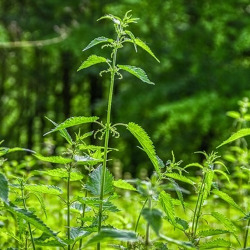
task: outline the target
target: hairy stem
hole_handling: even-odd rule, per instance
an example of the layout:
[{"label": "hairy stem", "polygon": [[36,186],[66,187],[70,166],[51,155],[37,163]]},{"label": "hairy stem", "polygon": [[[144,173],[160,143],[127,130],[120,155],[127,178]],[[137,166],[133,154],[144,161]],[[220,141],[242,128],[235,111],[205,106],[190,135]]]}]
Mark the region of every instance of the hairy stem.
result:
[{"label": "hairy stem", "polygon": [[247,247],[248,235],[250,224],[250,219],[248,219],[248,225],[247,223],[246,231],[244,239],[244,248],[246,248]]},{"label": "hairy stem", "polygon": [[[116,62],[117,52],[118,48],[116,46],[114,49],[113,56],[113,60],[111,72],[111,79],[109,93],[108,99],[108,103],[107,118],[105,135],[104,150],[104,156],[102,172],[101,181],[100,201],[98,216],[98,232],[100,232],[102,223],[103,202],[104,192],[105,178],[107,163],[107,157],[109,142],[110,129],[111,123],[110,125],[111,117],[111,113],[112,101],[114,84],[115,72]],[[97,244],[97,249],[100,250],[100,243]],[[118,35],[117,42],[119,42],[119,37]]]},{"label": "hairy stem", "polygon": [[[82,213],[81,220],[82,218],[83,219],[85,215],[86,204],[84,204],[82,210],[83,208]],[[79,243],[79,250],[82,248],[82,238]],[[85,226],[84,225],[84,221],[82,220],[81,223],[81,227]],[[86,189],[85,194],[85,199],[87,196],[88,192]]]},{"label": "hairy stem", "polygon": [[[28,223],[28,227],[31,240],[32,244],[33,250],[35,250],[35,245],[32,232],[30,223]],[[21,184],[21,189],[23,204],[25,210],[27,210],[26,202],[25,200],[24,193],[23,184]]]},{"label": "hairy stem", "polygon": [[137,230],[141,216],[143,210],[148,200],[148,197],[143,204],[143,205],[141,209],[140,213],[137,220],[135,228],[135,232],[136,234]]},{"label": "hairy stem", "polygon": [[193,218],[192,227],[192,236],[195,236],[198,222],[199,218],[199,216],[202,204],[203,194],[205,181],[206,177],[206,172],[203,176],[202,182],[199,192],[196,204]]},{"label": "hairy stem", "polygon": [[[67,235],[69,241],[70,239],[70,181],[71,169],[71,165],[70,168],[68,170],[67,186]],[[71,247],[69,243],[68,246],[68,250],[70,250]]]},{"label": "hairy stem", "polygon": [[[147,250],[148,245],[149,247],[150,235],[150,227],[149,223],[147,223],[146,231],[146,235],[145,244]],[[148,207],[150,210],[152,206],[152,202],[150,197],[148,200]]]}]

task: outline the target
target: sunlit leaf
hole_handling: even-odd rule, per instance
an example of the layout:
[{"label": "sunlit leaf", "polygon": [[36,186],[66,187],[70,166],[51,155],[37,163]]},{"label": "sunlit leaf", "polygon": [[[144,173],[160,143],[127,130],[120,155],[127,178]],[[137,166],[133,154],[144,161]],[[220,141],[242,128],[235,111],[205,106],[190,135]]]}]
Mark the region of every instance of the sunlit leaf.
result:
[{"label": "sunlit leaf", "polygon": [[24,188],[29,191],[41,193],[46,194],[58,195],[62,194],[62,190],[58,187],[49,185],[45,185],[29,184],[25,184]]},{"label": "sunlit leaf", "polygon": [[234,201],[232,197],[231,197],[227,194],[219,190],[215,189],[212,192],[216,195],[218,196],[232,206],[237,209],[244,214],[245,214],[244,212],[238,204]]},{"label": "sunlit leaf", "polygon": [[198,232],[198,236],[201,237],[207,237],[217,235],[230,233],[231,232],[227,230],[217,229],[209,229],[207,230],[206,230]]},{"label": "sunlit leaf", "polygon": [[130,184],[124,180],[120,179],[116,181],[113,181],[113,185],[118,188],[129,190],[136,191],[136,188],[134,187]]},{"label": "sunlit leaf", "polygon": [[90,48],[98,44],[107,42],[112,43],[113,41],[113,39],[111,39],[101,36],[103,37],[99,37],[92,40],[83,50],[84,51],[88,50]]},{"label": "sunlit leaf", "polygon": [[34,156],[38,159],[42,161],[53,163],[62,164],[67,164],[74,161],[73,160],[73,159],[61,157],[62,156],[50,156],[46,157],[39,154],[34,154]]},{"label": "sunlit leaf", "polygon": [[130,122],[127,127],[127,128],[135,137],[139,142],[148,156],[152,163],[155,169],[159,176],[161,174],[160,169],[158,158],[156,154],[155,149],[153,143],[146,132],[145,132],[143,128],[142,128],[138,125],[134,123]]},{"label": "sunlit leaf", "polygon": [[217,147],[218,148],[224,145],[232,142],[246,136],[250,135],[250,128],[245,128],[243,129],[242,129],[238,131],[231,136]]},{"label": "sunlit leaf", "polygon": [[165,176],[172,178],[176,180],[177,180],[193,185],[196,183],[194,182],[185,176],[181,175],[177,173],[166,173]]},{"label": "sunlit leaf", "polygon": [[230,242],[223,239],[217,239],[215,240],[210,240],[204,243],[199,245],[199,249],[212,249],[225,248],[223,249],[227,248],[230,248],[231,244]]},{"label": "sunlit leaf", "polygon": [[187,242],[186,242],[178,240],[168,237],[164,235],[160,235],[160,237],[161,239],[173,244],[183,247],[186,249],[195,249],[194,245],[191,244],[193,243]]},{"label": "sunlit leaf", "polygon": [[106,63],[107,61],[107,59],[103,57],[94,55],[92,55],[88,57],[81,65],[78,69],[77,71],[79,71],[83,69],[87,68],[96,64],[102,63]]},{"label": "sunlit leaf", "polygon": [[[55,177],[63,178],[64,179],[68,178],[68,174],[69,175],[67,170],[63,168],[57,168],[55,169],[43,171],[36,171],[42,174],[43,175],[47,175]],[[80,180],[84,177],[83,176],[80,172],[76,171],[71,171],[70,176],[70,181],[75,181]]]},{"label": "sunlit leaf", "polygon": [[70,127],[87,123],[91,123],[94,122],[99,119],[99,118],[95,116],[91,117],[88,117],[80,116],[78,117],[73,117],[69,118],[63,122],[59,124],[53,129],[45,134],[43,135],[46,135],[53,132],[65,129],[66,128]]},{"label": "sunlit leaf", "polygon": [[140,79],[140,80],[149,84],[153,84],[154,86],[154,83],[150,81],[145,71],[138,67],[133,66],[129,65],[118,65],[119,68],[126,71]]}]

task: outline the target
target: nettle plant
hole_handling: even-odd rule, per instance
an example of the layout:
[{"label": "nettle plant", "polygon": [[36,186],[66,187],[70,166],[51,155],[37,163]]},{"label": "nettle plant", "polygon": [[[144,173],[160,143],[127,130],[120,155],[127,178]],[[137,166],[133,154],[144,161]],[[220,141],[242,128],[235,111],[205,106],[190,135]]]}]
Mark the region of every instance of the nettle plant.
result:
[{"label": "nettle plant", "polygon": [[[103,47],[111,48],[111,58],[109,59],[96,55],[92,55],[85,61],[81,65],[78,71],[100,63],[106,63],[109,67],[100,73],[110,73],[111,77],[110,80],[106,123],[98,122],[98,117],[72,117],[59,124],[49,119],[56,127],[44,135],[57,132],[67,141],[68,145],[67,150],[60,156],[43,156],[37,153],[33,153],[35,157],[40,160],[46,162],[63,165],[65,167],[33,172],[34,175],[58,177],[66,182],[65,195],[59,187],[53,186],[29,183],[30,178],[18,178],[15,184],[9,184],[5,176],[1,173],[0,178],[1,189],[0,196],[4,208],[12,213],[18,221],[21,220],[23,225],[21,229],[29,228],[21,231],[26,235],[21,237],[22,247],[27,250],[30,246],[35,249],[36,245],[51,246],[60,246],[68,249],[74,249],[78,243],[79,250],[91,244],[97,243],[97,250],[101,247],[100,242],[112,238],[120,241],[131,242],[140,240],[134,232],[124,231],[116,229],[109,225],[104,225],[109,213],[119,211],[111,201],[116,198],[114,191],[114,187],[132,190],[136,190],[133,186],[122,180],[114,181],[112,175],[107,169],[108,153],[115,149],[109,148],[109,143],[110,135],[116,137],[120,136],[117,130],[118,125],[125,126],[139,141],[143,149],[148,155],[159,174],[160,170],[156,156],[152,152],[152,143],[143,129],[138,125],[134,123],[124,124],[119,123],[115,124],[111,124],[111,113],[113,90],[116,77],[122,78],[121,71],[125,71],[135,76],[144,82],[149,84],[153,84],[142,69],[134,66],[117,64],[117,58],[118,50],[122,48],[125,43],[132,43],[137,52],[137,47],[141,47],[159,62],[159,61],[148,46],[141,40],[135,37],[132,32],[128,30],[129,24],[137,22],[138,18],[132,18],[131,12],[127,12],[123,19],[112,15],[105,15],[98,20],[108,19],[113,22],[115,30],[117,36],[115,40],[109,38],[101,37],[95,38],[84,50],[84,51],[98,44],[104,43]],[[54,232],[41,220],[32,212],[28,210],[27,202],[32,192],[36,195],[43,208],[44,206],[43,200],[41,194],[46,194],[57,195],[63,203],[66,209],[66,238]],[[67,129],[77,125],[87,124],[85,123],[98,123],[101,127],[99,130],[82,134],[81,132],[77,133],[73,139]],[[100,139],[104,139],[104,146],[87,145],[84,140],[94,134],[101,134]],[[10,203],[9,190],[18,189],[21,194],[22,207],[17,206],[17,199]],[[76,227],[72,227],[71,214],[73,210],[78,210],[80,213],[79,220],[81,224]],[[74,181],[80,181],[82,186],[75,195],[71,195],[71,183]],[[97,233],[92,237],[87,242],[83,243],[82,239],[93,233]],[[34,237],[38,234],[33,229],[39,229],[43,233],[38,237]],[[86,179],[82,174],[85,170],[90,173]],[[4,155],[12,150],[3,148],[3,149]],[[19,238],[14,235],[12,235],[15,240],[19,242]],[[90,212],[89,216],[85,217],[86,212]],[[79,171],[82,166],[83,170]]]}]

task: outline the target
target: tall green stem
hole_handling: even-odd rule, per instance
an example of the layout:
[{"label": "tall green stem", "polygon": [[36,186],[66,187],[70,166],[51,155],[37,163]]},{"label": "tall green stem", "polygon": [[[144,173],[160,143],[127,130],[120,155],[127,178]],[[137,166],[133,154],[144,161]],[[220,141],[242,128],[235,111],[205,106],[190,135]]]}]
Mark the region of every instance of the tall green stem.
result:
[{"label": "tall green stem", "polygon": [[[146,249],[148,249],[150,237],[150,227],[149,223],[147,223],[146,232],[146,236],[145,243]],[[151,209],[152,203],[151,198],[149,198],[148,201],[148,208]]]},{"label": "tall green stem", "polygon": [[[71,169],[71,165],[68,171],[67,186],[67,235],[69,242],[70,240],[70,181]],[[69,243],[68,246],[68,250],[70,250],[71,247]]]},{"label": "tall green stem", "polygon": [[248,219],[248,224],[247,224],[245,236],[244,241],[244,248],[246,248],[247,247],[248,235],[250,224],[250,219]]},{"label": "tall green stem", "polygon": [[[28,227],[31,240],[32,244],[33,250],[35,250],[35,245],[33,237],[31,228],[30,223],[28,223]],[[21,184],[21,189],[23,204],[25,210],[27,210],[26,201],[25,202],[24,191],[23,184]]]},{"label": "tall green stem", "polygon": [[197,200],[195,209],[193,218],[192,227],[192,236],[195,236],[196,231],[199,218],[200,215],[199,215],[202,204],[200,203],[202,203],[204,188],[206,176],[206,172],[203,176],[202,182],[199,192]]},{"label": "tall green stem", "polygon": [[148,197],[143,204],[143,205],[141,209],[140,213],[137,220],[135,228],[135,232],[136,234],[137,230],[141,216],[143,210],[148,200]]},{"label": "tall green stem", "polygon": [[[111,79],[109,93],[108,99],[108,103],[107,118],[105,135],[104,150],[104,156],[102,172],[101,181],[100,201],[98,216],[98,232],[100,232],[102,223],[102,218],[103,202],[104,192],[105,178],[107,163],[107,155],[109,143],[110,128],[111,124],[110,122],[111,120],[111,112],[112,102],[114,83],[115,73],[116,67],[117,47],[115,47],[113,53],[113,61],[111,71]],[[97,249],[100,250],[100,243],[97,244]],[[116,41],[119,42],[119,36]]]},{"label": "tall green stem", "polygon": [[[82,218],[83,219],[85,215],[86,204],[84,204],[82,210],[82,215],[81,220]],[[82,238],[79,243],[79,250],[81,250],[82,246]],[[85,193],[85,198],[86,198],[88,194],[88,190],[86,190]],[[84,225],[84,221],[82,220],[81,223],[81,227],[85,226]]]}]

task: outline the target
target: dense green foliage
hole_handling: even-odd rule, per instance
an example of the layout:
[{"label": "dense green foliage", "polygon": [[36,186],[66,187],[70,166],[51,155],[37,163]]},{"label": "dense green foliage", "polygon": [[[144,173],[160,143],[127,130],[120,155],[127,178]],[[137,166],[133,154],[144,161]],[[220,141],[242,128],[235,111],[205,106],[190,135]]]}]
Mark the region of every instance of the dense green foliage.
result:
[{"label": "dense green foliage", "polygon": [[[34,3],[27,1],[19,1],[13,4],[9,1],[2,0],[0,4],[0,48],[1,52],[0,81],[0,138],[6,140],[6,145],[11,147],[15,145],[40,150],[42,135],[48,131],[50,124],[43,118],[46,116],[57,122],[62,121],[71,116],[86,115],[97,115],[103,118],[106,110],[106,93],[107,77],[97,78],[97,68],[90,68],[84,73],[75,73],[80,61],[88,58],[88,51],[83,56],[79,53],[93,38],[102,35],[107,37],[111,30],[107,22],[95,22],[99,17],[106,13],[121,15],[129,9],[133,9],[134,16],[140,16],[140,26],[132,26],[132,32],[140,34],[137,44],[137,57],[126,56],[131,52],[133,44],[126,46],[119,56],[118,63],[140,65],[143,61],[143,68],[158,86],[151,88],[135,84],[129,84],[125,81],[115,86],[113,114],[114,121],[119,121],[141,123],[152,137],[161,157],[169,158],[172,149],[180,159],[187,160],[195,150],[211,150],[227,137],[230,121],[224,117],[226,111],[234,108],[237,100],[249,94],[249,50],[250,42],[249,25],[250,25],[248,0],[210,1],[153,1],[122,0],[116,1],[57,1],[39,0]],[[133,141],[128,134],[118,142],[123,160],[123,167],[134,175],[138,174],[140,166],[151,168],[144,160],[143,154],[138,153],[137,157],[133,156],[130,146]],[[162,64],[154,64],[154,60],[148,57],[144,60],[143,53],[140,47],[140,42],[145,40]],[[17,41],[44,41],[44,43],[7,43]],[[47,139],[48,145],[52,139],[59,139],[55,134]],[[100,46],[94,46],[93,53],[100,52]],[[61,38],[57,41],[44,39]],[[154,72],[150,71],[154,65]],[[192,140],[191,144],[185,143]]]},{"label": "dense green foliage", "polygon": [[[78,37],[88,26],[73,22],[81,12],[86,13],[81,19],[93,17],[89,10],[98,10],[99,5],[82,1],[71,6],[61,3],[59,9],[56,2],[37,2],[36,7],[43,5],[49,8],[47,13],[70,26],[55,27],[59,37],[33,40],[31,33],[22,32],[22,27],[31,28],[40,17],[35,15],[31,23],[26,23],[24,18],[10,27],[3,24],[0,30],[3,34],[0,46],[3,50],[2,79],[1,85],[3,104],[9,108],[13,105],[13,113],[2,117],[7,143],[0,141],[0,248],[5,249],[132,249],[248,249],[250,220],[249,201],[249,152],[246,139],[250,132],[248,124],[250,103],[247,97],[239,101],[239,111],[228,111],[227,116],[233,118],[236,132],[230,136],[224,126],[229,127],[226,122],[213,126],[217,121],[226,120],[219,112],[224,112],[222,106],[229,97],[233,103],[238,94],[247,94],[248,58],[241,60],[248,48],[247,18],[238,24],[234,18],[239,13],[249,14],[249,6],[243,1],[237,5],[232,1],[221,4],[178,2],[154,3],[131,1],[107,2],[101,7],[119,15],[107,14],[98,19],[105,26],[111,23],[113,28],[112,36],[109,28],[103,30],[95,29],[99,36],[83,46],[84,60],[75,67],[79,72],[72,73],[71,60],[78,58],[76,51]],[[45,60],[49,70],[62,74],[62,82],[50,74],[49,82],[55,80],[55,84],[47,83],[38,89],[41,80],[47,79],[41,70]],[[132,17],[132,11],[124,11],[128,3],[134,5],[135,13],[141,13],[142,7],[150,10],[150,24],[144,11],[140,25],[136,25],[140,19]],[[229,90],[218,82],[224,78],[231,81],[232,75],[239,80],[238,71],[242,77],[241,84],[230,83],[230,88],[236,88],[239,92]],[[18,7],[3,1],[3,9],[8,10],[12,18],[18,14]],[[144,31],[145,38],[151,32],[148,43],[137,37],[138,28]],[[24,76],[31,67],[34,71],[34,83]],[[30,113],[15,104],[27,99],[27,110],[34,110]],[[21,11],[25,13],[32,12],[33,8],[22,8],[28,3],[23,1]],[[45,22],[34,37],[42,35],[47,26]],[[11,88],[20,79],[22,92]],[[233,37],[235,27],[245,35]],[[41,115],[45,115],[51,125],[47,127]],[[154,46],[148,46],[156,37],[160,38]],[[221,7],[225,15],[214,15]],[[209,150],[216,147],[220,150],[222,157],[216,152]],[[10,160],[16,156],[18,151],[21,161]],[[192,157],[189,150],[197,150],[196,157]],[[234,7],[242,11],[230,15]],[[230,23],[229,33],[219,29],[227,27]],[[222,61],[227,65],[217,70],[218,66]],[[47,138],[43,147],[41,135]],[[236,38],[227,45],[227,38]],[[151,91],[155,84],[159,85],[157,90]],[[19,147],[9,147],[14,141]],[[201,28],[205,28],[203,33],[196,33]],[[19,127],[17,121],[27,124]],[[209,41],[211,31],[216,32]],[[165,22],[166,15],[172,23]],[[165,35],[169,42],[163,44]],[[8,15],[1,22],[8,22]],[[132,59],[136,52],[139,59]],[[185,161],[177,161],[181,155]],[[225,133],[229,139],[222,140]],[[14,134],[17,128],[21,135]],[[158,60],[158,53],[164,57]],[[86,78],[82,84],[80,77]],[[223,108],[232,106],[230,102]],[[70,85],[73,78],[75,86]],[[44,53],[42,59],[37,56]],[[207,87],[208,79],[212,83]],[[141,125],[135,123],[138,118]],[[53,58],[55,63],[48,63]],[[162,75],[168,74],[167,80]],[[160,7],[162,12],[155,11]],[[173,81],[166,85],[165,81]],[[70,17],[67,21],[66,12]],[[199,38],[194,41],[192,36]]]}]

